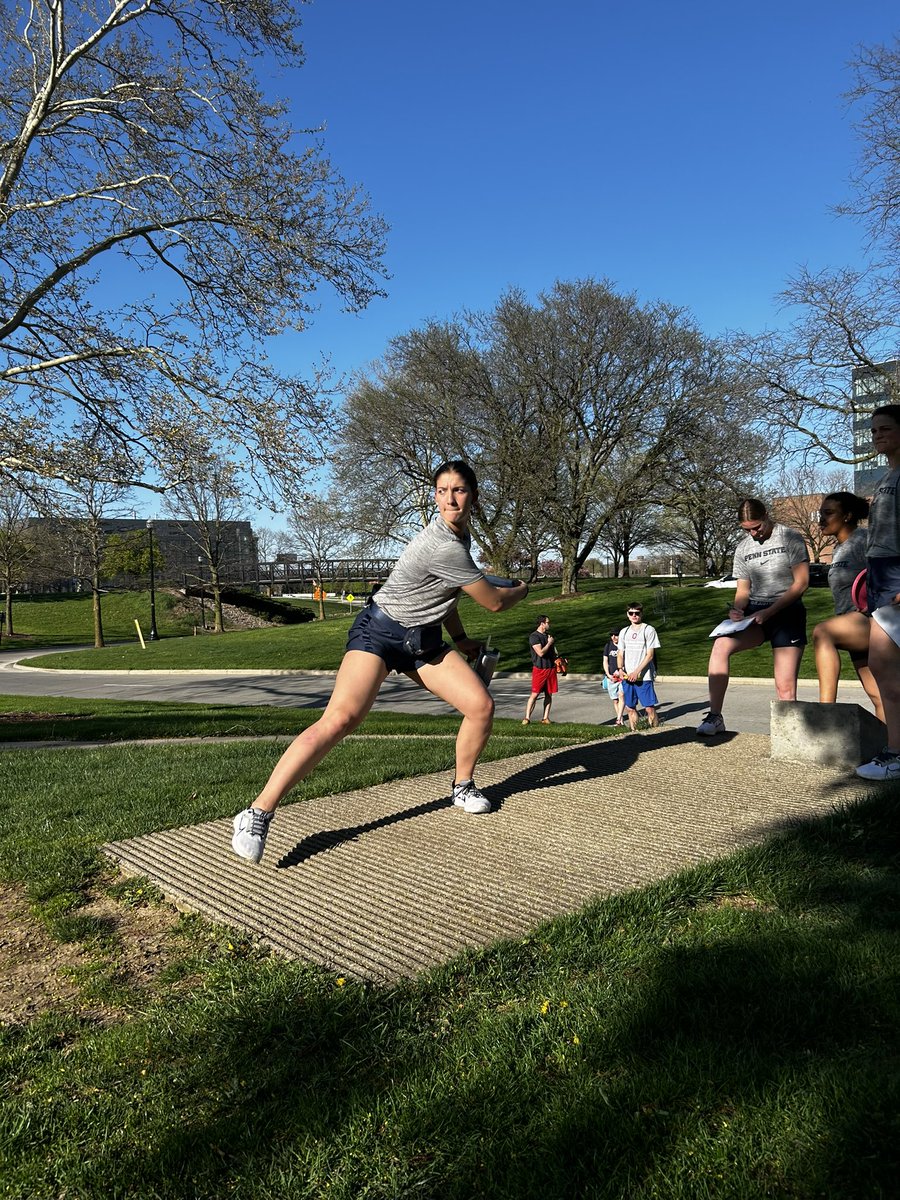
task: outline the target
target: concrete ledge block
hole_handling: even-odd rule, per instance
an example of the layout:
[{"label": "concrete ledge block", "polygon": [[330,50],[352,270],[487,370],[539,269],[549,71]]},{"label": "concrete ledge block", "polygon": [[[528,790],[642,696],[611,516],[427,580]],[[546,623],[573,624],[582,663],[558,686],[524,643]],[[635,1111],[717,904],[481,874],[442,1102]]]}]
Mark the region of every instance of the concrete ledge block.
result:
[{"label": "concrete ledge block", "polygon": [[771,701],[771,758],[853,768],[869,760],[885,746],[887,736],[886,727],[870,712],[853,703],[826,704],[798,701],[776,701]]}]

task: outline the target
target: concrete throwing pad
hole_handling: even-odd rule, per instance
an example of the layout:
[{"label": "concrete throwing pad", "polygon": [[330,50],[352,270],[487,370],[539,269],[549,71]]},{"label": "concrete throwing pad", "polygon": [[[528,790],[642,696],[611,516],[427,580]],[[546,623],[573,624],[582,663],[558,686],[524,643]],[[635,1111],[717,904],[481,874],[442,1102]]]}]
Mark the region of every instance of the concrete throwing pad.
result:
[{"label": "concrete throwing pad", "polygon": [[836,803],[856,799],[872,788],[845,770],[772,761],[766,736],[744,734],[704,743],[682,728],[629,736],[481,765],[477,782],[497,806],[491,815],[471,816],[449,804],[447,772],[283,806],[271,826],[264,861],[256,867],[237,858],[230,849],[231,819],[178,828],[104,847],[126,872],[149,876],[169,898],[216,921],[252,932],[275,950],[351,977],[387,982],[414,976],[470,947],[524,934],[543,920],[575,910],[591,899],[650,883],[683,868],[756,842],[795,818],[827,811]]}]

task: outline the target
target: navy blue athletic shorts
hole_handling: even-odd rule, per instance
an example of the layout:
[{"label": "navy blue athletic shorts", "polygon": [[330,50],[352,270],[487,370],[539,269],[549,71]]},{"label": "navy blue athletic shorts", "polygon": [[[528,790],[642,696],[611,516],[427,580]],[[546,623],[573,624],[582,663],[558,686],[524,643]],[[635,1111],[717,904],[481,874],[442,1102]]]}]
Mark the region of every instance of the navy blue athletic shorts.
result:
[{"label": "navy blue athletic shorts", "polygon": [[[761,626],[765,640],[769,641],[773,647],[783,647],[787,646],[802,647],[807,644],[806,625],[806,609],[801,601],[796,601],[775,614],[772,618],[764,622]],[[749,603],[744,614],[750,616],[768,607],[767,603]]]},{"label": "navy blue athletic shorts", "polygon": [[389,669],[401,673],[407,673],[436,660],[449,648],[442,640],[442,628],[440,624],[405,627],[388,616],[376,603],[372,602],[360,611],[349,630],[346,649],[371,653],[381,658]]}]

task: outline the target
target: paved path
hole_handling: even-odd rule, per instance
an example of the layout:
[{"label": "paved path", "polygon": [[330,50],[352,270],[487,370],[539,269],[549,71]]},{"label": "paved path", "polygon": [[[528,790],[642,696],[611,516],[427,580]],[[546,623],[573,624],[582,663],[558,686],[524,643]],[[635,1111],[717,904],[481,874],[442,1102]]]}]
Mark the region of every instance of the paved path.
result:
[{"label": "paved path", "polygon": [[[48,671],[17,666],[15,660],[23,651],[0,651],[0,694],[132,700],[162,700],[223,704],[292,706],[297,708],[324,707],[331,693],[333,673],[209,672],[82,672]],[[596,678],[568,676],[560,680],[560,691],[553,704],[552,719],[612,724],[612,704]],[[770,703],[775,696],[772,680],[733,680],[724,709],[729,730],[768,734]],[[705,678],[662,676],[657,685],[663,721],[682,727],[696,726],[708,706]],[[391,675],[384,684],[375,706],[378,711],[445,713],[453,711],[406,679]],[[530,688],[530,675],[499,675],[491,683],[499,717],[521,718]],[[841,683],[840,699],[869,705],[859,683]],[[806,680],[799,685],[798,699],[817,700],[817,683]]]},{"label": "paved path", "polygon": [[545,919],[576,910],[588,901],[659,880],[680,869],[758,841],[792,821],[865,794],[865,784],[844,770],[792,766],[768,758],[769,739],[760,735],[735,735],[710,743],[699,742],[690,730],[673,728],[487,764],[479,767],[479,783],[497,806],[489,816],[471,817],[449,805],[446,772],[283,806],[272,826],[264,862],[252,867],[230,851],[231,821],[219,820],[115,843],[105,849],[127,872],[150,876],[170,898],[219,922],[247,930],[278,951],[347,976],[385,982],[413,976],[469,948],[523,936]]}]

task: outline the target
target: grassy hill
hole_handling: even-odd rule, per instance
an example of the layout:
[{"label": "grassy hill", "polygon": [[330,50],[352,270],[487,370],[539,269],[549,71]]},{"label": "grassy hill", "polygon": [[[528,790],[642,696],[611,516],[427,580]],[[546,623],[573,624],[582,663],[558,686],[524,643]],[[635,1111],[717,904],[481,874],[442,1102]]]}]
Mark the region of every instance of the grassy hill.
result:
[{"label": "grassy hill", "polygon": [[[501,648],[501,672],[530,670],[528,638],[542,612],[549,613],[560,650],[569,658],[573,673],[599,673],[602,651],[610,630],[626,624],[625,609],[632,598],[642,601],[646,620],[657,627],[661,641],[660,668],[662,675],[705,675],[711,629],[726,613],[732,593],[692,583],[680,587],[636,581],[587,581],[577,596],[561,597],[553,584],[535,586],[526,602],[502,614],[490,614],[464,597],[459,609],[468,632]],[[330,619],[301,626],[228,633],[223,636],[192,637],[191,621],[180,613],[179,597],[157,594],[157,622],[162,640],[140,649],[132,620],[138,615],[146,636],[150,603],[146,593],[112,593],[104,598],[104,624],[109,640],[121,639],[129,644],[39,658],[41,666],[92,669],[337,669],[352,615],[341,605],[329,607]],[[22,602],[17,611],[17,627],[29,636],[16,638],[14,644],[38,647],[91,641],[90,597],[68,597]],[[735,659],[734,677],[761,677],[771,674],[771,649],[766,646]],[[832,614],[831,591],[820,587],[807,592],[808,628]],[[816,676],[810,647],[805,652],[801,674],[808,679]]]}]

